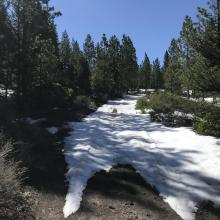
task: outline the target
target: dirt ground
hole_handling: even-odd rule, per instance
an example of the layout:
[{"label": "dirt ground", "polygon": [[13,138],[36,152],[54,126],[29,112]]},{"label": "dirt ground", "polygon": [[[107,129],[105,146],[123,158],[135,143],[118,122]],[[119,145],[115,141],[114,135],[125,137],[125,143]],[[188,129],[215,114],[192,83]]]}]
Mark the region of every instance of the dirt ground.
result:
[{"label": "dirt ground", "polygon": [[[130,166],[123,166],[119,165],[111,169],[109,173],[102,171],[98,173],[88,181],[88,184],[84,192],[80,209],[75,214],[66,219],[69,220],[131,220],[135,219],[148,220],[181,220],[181,218],[172,210],[168,204],[163,201],[156,190],[146,183],[140,175],[136,173],[134,169]],[[62,190],[58,193],[38,191],[30,192],[34,206],[34,215],[37,220],[64,220],[62,209],[64,205],[65,193],[66,188]],[[212,208],[211,204],[203,204],[197,213],[197,220],[220,220],[220,211]]]}]

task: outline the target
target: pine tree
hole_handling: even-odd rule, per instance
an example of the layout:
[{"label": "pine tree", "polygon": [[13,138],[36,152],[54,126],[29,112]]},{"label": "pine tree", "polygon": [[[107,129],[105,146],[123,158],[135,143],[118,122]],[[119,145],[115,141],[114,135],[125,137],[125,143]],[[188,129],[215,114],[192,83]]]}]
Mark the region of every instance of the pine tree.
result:
[{"label": "pine tree", "polygon": [[182,26],[182,29],[180,33],[180,44],[182,55],[183,60],[186,64],[186,66],[189,64],[190,60],[190,58],[194,56],[195,54],[195,50],[193,49],[193,45],[196,39],[196,31],[193,25],[192,19],[188,16],[186,16]]},{"label": "pine tree", "polygon": [[162,71],[164,75],[166,71],[170,64],[170,59],[168,51],[166,50],[165,54],[164,55],[163,65],[162,70]]},{"label": "pine tree", "polygon": [[94,43],[92,39],[91,35],[88,34],[85,40],[85,42],[83,46],[84,55],[91,69],[92,69],[93,66],[95,61],[95,48]]},{"label": "pine tree", "polygon": [[145,52],[144,60],[140,66],[139,75],[140,75],[139,78],[139,82],[140,80],[139,84],[140,88],[145,89],[149,89],[151,84],[151,64],[149,59],[146,53]]},{"label": "pine tree", "polygon": [[162,89],[163,87],[163,77],[160,65],[159,59],[157,57],[154,62],[153,60],[152,70],[152,74],[154,81],[152,81],[153,88],[157,90],[158,89]]},{"label": "pine tree", "polygon": [[0,51],[0,89],[2,86],[5,91],[5,99],[7,100],[8,93],[8,89],[12,86],[12,77],[14,50],[14,42],[12,28],[7,10],[7,6],[8,8],[9,6],[6,1],[2,0],[0,0]]},{"label": "pine tree", "polygon": [[190,88],[193,89],[192,87],[191,78],[192,80],[191,66],[195,57],[196,52],[192,47],[192,46],[194,43],[196,34],[195,29],[193,26],[193,24],[192,19],[188,16],[187,15],[183,23],[182,29],[180,33],[179,43],[181,52],[181,59],[182,64],[181,77],[182,85],[183,89],[187,91],[187,97],[190,98]]},{"label": "pine tree", "polygon": [[35,55],[35,60],[36,66],[35,71],[33,75],[33,83],[34,87],[39,87],[51,85],[52,83],[56,82],[56,74],[54,74],[55,71],[58,67],[58,58],[56,55],[54,46],[51,39],[45,40],[44,40],[37,37],[35,38],[34,47],[35,51],[38,51]]},{"label": "pine tree", "polygon": [[96,98],[103,100],[101,99],[107,100],[109,96],[110,91],[110,85],[111,85],[109,81],[110,81],[109,68],[108,61],[109,63],[108,56],[108,41],[105,34],[103,34],[101,42],[97,44],[96,49],[96,61],[92,75],[92,79],[91,83],[93,92]]},{"label": "pine tree", "polygon": [[89,96],[91,95],[91,72],[89,66],[89,64],[83,55],[81,54],[80,58],[79,59],[79,63],[80,69],[78,73],[78,85],[80,89],[79,92],[81,94]]},{"label": "pine tree", "polygon": [[108,48],[108,68],[109,74],[108,72],[109,82],[109,87],[110,96],[113,97],[121,96],[122,94],[122,88],[121,79],[122,79],[120,71],[120,43],[116,36],[115,35],[110,38]]},{"label": "pine tree", "polygon": [[197,52],[202,54],[205,58],[209,60],[210,64],[213,66],[217,65],[220,66],[220,13],[220,0],[210,0],[208,1],[209,9],[207,9],[199,7],[198,10],[198,16],[197,16],[199,19],[196,25],[197,35],[197,37],[196,44],[194,45]]},{"label": "pine tree", "polygon": [[[11,10],[13,30],[15,34],[15,66],[16,84],[17,90],[16,88],[17,101],[21,110],[22,104],[27,103],[31,100],[30,96],[31,92],[37,84],[34,80],[38,78],[38,74],[42,74],[40,66],[43,62],[39,62],[39,52],[42,56],[43,50],[46,54],[49,52],[39,47],[44,46],[46,42],[56,49],[50,51],[54,53],[52,55],[58,56],[57,52],[58,45],[56,32],[54,22],[54,18],[60,13],[55,13],[53,8],[48,7],[48,0],[43,1],[37,0],[13,0]],[[54,68],[50,68],[50,74],[55,74],[56,66]],[[45,43],[41,44],[35,42],[41,42],[40,41]]]},{"label": "pine tree", "polygon": [[171,92],[174,93],[180,93],[181,89],[180,75],[181,65],[180,58],[181,60],[181,53],[178,42],[177,40],[173,39],[171,42],[171,44],[168,51],[169,53],[169,65],[165,73],[165,88]]},{"label": "pine tree", "polygon": [[208,91],[219,91],[220,81],[220,72],[218,68],[214,67],[210,68],[209,65],[209,61],[200,54],[197,54],[195,58],[195,61],[191,68],[191,71],[193,75],[192,79],[193,87],[197,91],[202,92],[203,94]]},{"label": "pine tree", "polygon": [[202,55],[198,54],[195,59],[195,61],[192,67],[193,78],[192,81],[194,89],[201,92],[204,93],[207,88],[208,70],[208,65],[207,61]]},{"label": "pine tree", "polygon": [[124,92],[128,92],[129,89],[134,89],[138,87],[138,66],[137,62],[136,51],[130,38],[130,37],[124,35],[122,40],[121,51],[121,64],[122,80],[123,90]]},{"label": "pine tree", "polygon": [[68,35],[66,31],[64,31],[62,35],[62,39],[61,39],[59,51],[61,67],[61,72],[59,76],[59,80],[62,85],[72,87],[69,80],[73,70],[71,64],[71,49],[70,40]]},{"label": "pine tree", "polygon": [[78,42],[73,40],[72,43],[72,49],[71,58],[73,69],[74,76],[73,76],[72,80],[76,82],[75,83],[77,91],[76,91],[78,95],[89,95],[91,90],[90,85],[90,71],[89,64],[84,56],[83,52],[80,49]]},{"label": "pine tree", "polygon": [[92,89],[94,96],[98,99],[102,99],[103,96],[103,99],[107,98],[106,95],[107,87],[106,87],[104,74],[105,74],[106,67],[104,59],[102,50],[100,45],[98,44],[97,43],[96,48],[97,58],[95,66],[92,74],[91,83]]}]

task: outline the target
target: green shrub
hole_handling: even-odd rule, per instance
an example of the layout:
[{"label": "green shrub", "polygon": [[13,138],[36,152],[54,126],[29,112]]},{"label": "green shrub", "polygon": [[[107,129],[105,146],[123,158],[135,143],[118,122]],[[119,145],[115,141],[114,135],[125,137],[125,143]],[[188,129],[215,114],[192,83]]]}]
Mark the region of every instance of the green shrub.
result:
[{"label": "green shrub", "polygon": [[96,105],[95,101],[91,100],[93,101],[90,101],[89,109],[90,108],[92,110],[96,110],[97,109],[97,105]]},{"label": "green shrub", "polygon": [[16,110],[14,103],[10,102],[12,101],[5,102],[4,100],[0,99],[0,120],[1,124],[0,125],[9,123],[16,118],[17,115]]},{"label": "green shrub", "polygon": [[146,110],[145,109],[141,109],[141,114],[146,114]]},{"label": "green shrub", "polygon": [[32,91],[30,95],[30,105],[32,109],[36,109],[34,108],[41,109],[50,109],[54,107],[64,107],[69,104],[73,95],[73,91],[69,89],[65,88],[58,84],[54,84],[50,85],[38,87],[35,87]]},{"label": "green shrub", "polygon": [[148,101],[146,96],[139,98],[136,104],[136,109],[142,110],[142,111],[146,109],[147,107],[148,109]]},{"label": "green shrub", "polygon": [[214,111],[206,113],[205,117],[202,118],[197,121],[193,124],[193,128],[200,134],[204,135],[208,135],[213,136],[220,137],[220,112],[218,111]]},{"label": "green shrub", "polygon": [[101,105],[107,103],[107,101],[111,98],[107,95],[109,94],[101,94],[97,96],[95,96],[93,97],[96,102],[97,103],[99,104],[97,105]]},{"label": "green shrub", "polygon": [[116,108],[115,107],[112,111],[112,113],[117,114],[117,112],[118,112]]},{"label": "green shrub", "polygon": [[149,102],[149,107],[155,111],[157,113],[172,113],[179,108],[178,106],[178,102],[175,96],[173,96],[169,94],[165,95],[164,93],[160,93],[158,94],[154,94],[151,98]]},{"label": "green shrub", "polygon": [[[203,102],[197,102],[189,100],[179,96],[167,93],[158,93],[151,96],[149,102],[145,97],[138,100],[137,104],[137,108],[143,110],[147,108],[154,110],[150,114],[153,121],[161,122],[168,126],[193,126],[196,131],[201,134],[210,135],[218,137],[220,136],[220,108],[213,105],[209,103]],[[180,114],[175,113],[180,111]],[[190,114],[190,117],[187,115]]]},{"label": "green shrub", "polygon": [[21,189],[21,182],[24,171],[23,169],[19,168],[18,163],[12,161],[7,158],[8,156],[12,150],[12,144],[10,141],[6,141],[1,135],[0,140],[0,219],[28,219],[28,215],[30,207],[29,206],[23,193]]},{"label": "green shrub", "polygon": [[74,101],[74,103],[78,108],[83,109],[95,109],[96,107],[95,103],[87,96],[79,95],[78,97],[77,95]]}]

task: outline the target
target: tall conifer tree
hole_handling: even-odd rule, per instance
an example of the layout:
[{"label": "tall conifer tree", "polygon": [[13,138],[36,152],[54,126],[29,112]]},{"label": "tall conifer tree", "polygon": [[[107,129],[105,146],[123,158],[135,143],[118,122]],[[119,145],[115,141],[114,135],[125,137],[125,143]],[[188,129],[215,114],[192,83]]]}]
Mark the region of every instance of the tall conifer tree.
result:
[{"label": "tall conifer tree", "polygon": [[149,59],[146,53],[145,52],[144,60],[140,67],[139,74],[140,74],[139,78],[140,77],[139,81],[140,79],[139,86],[143,89],[149,89],[151,84],[151,64]]}]

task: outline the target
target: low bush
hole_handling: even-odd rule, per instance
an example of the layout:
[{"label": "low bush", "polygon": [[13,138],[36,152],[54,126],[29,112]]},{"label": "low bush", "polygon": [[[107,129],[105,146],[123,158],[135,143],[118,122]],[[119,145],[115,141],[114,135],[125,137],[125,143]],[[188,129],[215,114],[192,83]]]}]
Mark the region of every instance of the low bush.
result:
[{"label": "low bush", "polygon": [[94,101],[95,99],[95,103],[98,105],[96,106],[100,106],[106,103],[107,103],[107,101],[112,97],[110,97],[106,94],[101,94],[103,95],[99,94],[101,95],[96,96],[98,95],[95,95],[92,97]]},{"label": "low bush", "polygon": [[71,104],[72,97],[73,95],[73,91],[69,89],[65,88],[58,84],[53,84],[49,86],[47,86],[35,87],[32,91],[30,95],[31,98],[30,103],[26,103],[32,108],[30,109],[50,109],[54,107],[65,107],[70,104]]},{"label": "low bush", "polygon": [[213,136],[220,137],[220,111],[213,111],[211,112],[207,112],[205,116],[203,118],[199,119],[193,124],[193,128],[200,134]]},{"label": "low bush", "polygon": [[145,109],[149,108],[148,101],[146,96],[142,96],[144,97],[139,98],[136,104],[136,109],[138,109],[142,111],[146,110]]},{"label": "low bush", "polygon": [[174,111],[179,109],[179,105],[178,101],[175,96],[167,95],[166,95],[162,93],[158,93],[160,94],[155,94],[151,96],[149,103],[150,108],[154,110],[157,113],[173,113]]},{"label": "low bush", "polygon": [[6,141],[4,137],[1,134],[0,139],[0,219],[9,220],[15,220],[13,219],[20,220],[29,219],[30,209],[29,205],[21,189],[21,181],[24,173],[24,169],[19,168],[19,164],[8,159],[9,154],[12,150],[12,144],[10,141]]},{"label": "low bush", "polygon": [[146,113],[145,109],[141,109],[141,114],[146,114]]},{"label": "low bush", "polygon": [[115,107],[112,111],[112,113],[117,114],[117,112],[118,112],[116,108]]},{"label": "low bush", "polygon": [[0,126],[4,124],[5,124],[9,123],[16,118],[17,118],[17,114],[16,110],[15,105],[12,101],[9,101],[5,102],[4,100],[0,99]]},{"label": "low bush", "polygon": [[[11,137],[15,140],[14,147],[15,150],[11,156],[17,161],[21,161],[22,166],[27,167],[27,171],[26,175],[29,177],[25,180],[25,184],[33,186],[40,189],[51,189],[57,186],[61,181],[63,185],[63,175],[66,171],[65,164],[65,158],[63,157],[62,146],[62,134],[67,134],[64,132],[59,134],[59,137],[51,135],[45,128],[40,125],[36,124],[31,125],[22,120],[18,120],[15,122],[10,124],[4,131],[7,137]],[[51,186],[51,181],[53,183]]]},{"label": "low bush", "polygon": [[204,102],[195,102],[179,96],[167,93],[159,93],[157,94],[153,94],[149,99],[145,97],[140,98],[137,103],[136,107],[142,111],[145,111],[145,109],[152,109],[151,116],[152,120],[160,122],[168,126],[192,126],[199,134],[208,135],[212,135],[218,137],[220,136],[220,108],[208,103]]},{"label": "low bush", "polygon": [[81,95],[78,96],[77,95],[74,101],[74,103],[77,108],[84,109],[96,109],[96,105],[95,102],[90,99],[90,97]]}]

